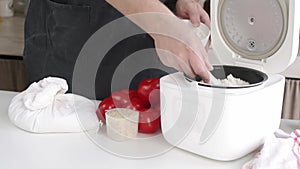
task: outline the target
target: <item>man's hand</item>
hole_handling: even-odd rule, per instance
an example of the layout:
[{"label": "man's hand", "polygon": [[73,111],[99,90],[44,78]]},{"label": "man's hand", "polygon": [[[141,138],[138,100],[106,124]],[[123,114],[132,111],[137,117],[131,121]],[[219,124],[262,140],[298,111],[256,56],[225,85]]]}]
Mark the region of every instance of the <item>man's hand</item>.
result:
[{"label": "man's hand", "polygon": [[190,19],[193,25],[196,27],[200,26],[200,22],[204,23],[205,24],[209,27],[210,27],[210,20],[209,16],[206,12],[196,0],[177,0],[176,7],[176,15],[184,19]]}]

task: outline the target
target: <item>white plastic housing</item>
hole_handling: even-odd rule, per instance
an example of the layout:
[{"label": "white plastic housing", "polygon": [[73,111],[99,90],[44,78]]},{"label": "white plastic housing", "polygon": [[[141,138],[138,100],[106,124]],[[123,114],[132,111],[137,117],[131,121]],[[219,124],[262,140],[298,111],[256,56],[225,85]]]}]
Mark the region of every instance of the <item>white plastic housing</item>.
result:
[{"label": "white plastic housing", "polygon": [[259,147],[263,142],[265,137],[271,135],[279,126],[281,115],[284,87],[285,80],[283,76],[279,75],[270,75],[268,81],[263,85],[251,88],[229,89],[218,89],[204,86],[200,86],[195,82],[188,82],[180,72],[163,77],[160,82],[161,100],[161,116],[162,132],[164,137],[170,144],[191,152],[213,159],[225,161],[237,159],[251,152]]}]

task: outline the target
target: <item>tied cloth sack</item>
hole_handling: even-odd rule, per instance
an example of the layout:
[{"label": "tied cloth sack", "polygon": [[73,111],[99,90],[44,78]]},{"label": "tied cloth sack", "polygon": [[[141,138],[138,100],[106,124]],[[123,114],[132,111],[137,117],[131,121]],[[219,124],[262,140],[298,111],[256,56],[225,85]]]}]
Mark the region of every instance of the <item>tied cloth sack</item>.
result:
[{"label": "tied cloth sack", "polygon": [[244,165],[242,169],[300,169],[300,130],[296,130],[290,134],[288,134],[281,130],[278,130],[274,135],[266,139],[266,140],[261,150],[256,154],[254,158],[245,164]]},{"label": "tied cloth sack", "polygon": [[68,89],[67,83],[64,79],[52,77],[49,77],[37,82],[32,83],[26,90],[20,93],[13,98],[9,106],[8,115],[12,123],[13,123],[18,127],[24,130],[35,133],[50,133],[73,132],[80,132],[92,129],[97,129],[99,123],[96,114],[97,104],[94,102],[84,97],[78,95],[65,93]]}]

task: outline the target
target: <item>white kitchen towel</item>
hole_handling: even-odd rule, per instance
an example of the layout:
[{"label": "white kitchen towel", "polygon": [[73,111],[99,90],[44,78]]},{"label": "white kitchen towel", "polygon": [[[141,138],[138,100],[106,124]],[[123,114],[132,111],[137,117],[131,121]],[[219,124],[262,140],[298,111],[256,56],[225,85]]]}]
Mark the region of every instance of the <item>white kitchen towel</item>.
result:
[{"label": "white kitchen towel", "polygon": [[280,130],[274,134],[272,137],[266,139],[266,140],[260,152],[256,154],[254,158],[248,162],[243,166],[243,169],[300,169],[300,130],[296,130],[292,133],[291,134],[287,134]]},{"label": "white kitchen towel", "polygon": [[49,77],[37,82],[32,83],[26,90],[20,93],[13,98],[9,106],[8,115],[12,123],[21,128],[27,131],[37,133],[47,133],[70,132],[80,132],[92,129],[96,129],[99,123],[96,114],[97,104],[94,102],[84,97],[74,94],[64,94],[68,89],[67,83],[64,79],[52,77]]}]

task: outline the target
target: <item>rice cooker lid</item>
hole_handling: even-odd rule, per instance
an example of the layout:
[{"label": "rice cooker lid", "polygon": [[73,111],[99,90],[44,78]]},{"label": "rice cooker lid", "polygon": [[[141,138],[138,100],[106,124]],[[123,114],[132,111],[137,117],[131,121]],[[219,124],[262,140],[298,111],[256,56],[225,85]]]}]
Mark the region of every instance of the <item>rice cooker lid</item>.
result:
[{"label": "rice cooker lid", "polygon": [[[212,13],[212,37],[212,45],[214,50],[219,50],[222,55],[220,59],[228,57],[231,61],[236,63],[241,62],[245,62],[253,64],[258,64],[267,72],[280,72],[286,69],[291,64],[297,55],[286,53],[287,49],[291,51],[291,46],[296,46],[298,49],[298,45],[289,44],[288,42],[293,40],[288,36],[288,32],[294,31],[288,28],[289,25],[288,20],[288,6],[285,0],[263,0],[265,1],[257,0],[245,1],[237,0],[218,0],[214,6],[215,8]],[[220,42],[218,43],[214,43],[214,39]],[[283,67],[283,63],[287,63]],[[224,50],[229,51],[224,53]]]}]

